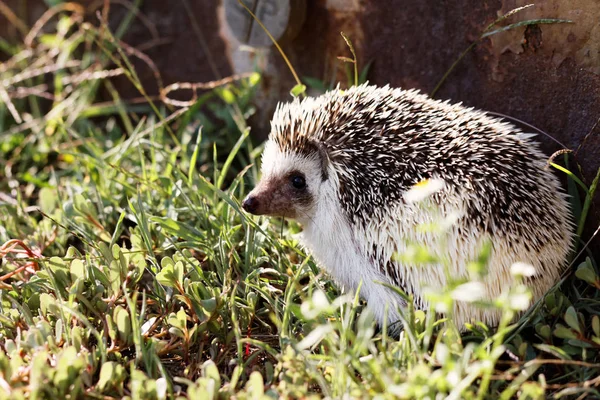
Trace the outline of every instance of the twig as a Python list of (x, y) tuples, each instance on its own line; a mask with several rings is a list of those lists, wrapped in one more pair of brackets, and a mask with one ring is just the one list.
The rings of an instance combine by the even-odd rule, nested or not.
[(23, 121), (11, 100), (4, 86), (0, 86), (0, 99), (4, 103), (5, 103), (8, 109), (16, 123), (21, 124)]
[(5, 1), (0, 0), (0, 14), (3, 14), (7, 20), (17, 28), (24, 37), (29, 30), (26, 24), (14, 14), (14, 12), (3, 2)]
[(41, 68), (33, 69), (29, 69), (24, 71), (9, 78), (7, 78), (1, 81), (0, 84), (5, 87), (9, 87), (19, 82), (50, 73), (62, 70), (68, 68), (77, 67), (81, 65), (81, 61), (77, 60), (70, 60), (61, 65), (55, 64), (45, 66)]
[[(132, 2), (124, 0), (110, 0), (109, 4), (112, 3), (121, 5), (126, 8), (136, 17), (140, 20), (140, 21), (149, 31), (154, 40), (158, 40), (160, 36), (155, 24), (142, 12), (135, 6)], [(90, 14), (97, 10), (100, 7), (105, 5), (103, 0), (96, 0), (89, 5), (86, 10), (86, 14)]]
[(50, 19), (59, 13), (63, 11), (70, 11), (76, 14), (83, 15), (84, 13), (84, 8), (79, 4), (72, 2), (67, 3), (60, 3), (52, 7), (45, 12), (36, 22), (25, 38), (23, 43), (29, 48), (31, 48), (33, 44), (33, 41), (38, 35), (41, 30)]
[[(197, 100), (197, 90), (204, 89), (209, 90), (243, 79), (247, 78), (253, 75), (253, 73), (243, 73), (224, 78), (219, 80), (208, 82), (190, 83), (192, 82), (179, 82), (171, 84), (162, 89), (160, 93), (160, 98), (164, 103), (179, 107), (188, 107), (194, 104)], [(170, 93), (179, 90), (193, 90), (193, 96), (191, 100), (185, 101), (181, 101), (172, 99), (167, 96)]]

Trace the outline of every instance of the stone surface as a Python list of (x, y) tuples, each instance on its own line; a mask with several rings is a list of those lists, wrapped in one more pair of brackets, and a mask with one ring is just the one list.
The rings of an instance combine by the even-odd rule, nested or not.
[[(600, 165), (600, 124), (596, 124), (600, 117), (600, 76), (596, 73), (598, 64), (589, 60), (598, 54), (598, 41), (595, 35), (600, 25), (600, 12), (597, 1), (562, 2), (558, 1), (539, 1), (544, 6), (528, 9), (525, 15), (518, 14), (510, 18), (507, 23), (540, 18), (564, 18), (573, 20), (575, 24), (542, 25), (505, 32), (484, 40), (474, 48), (448, 77), (436, 97), (511, 116), (538, 127), (570, 149), (577, 151), (577, 160), (581, 167), (585, 182), (589, 185)], [(428, 94), (464, 49), (468, 47), (498, 15), (525, 3), (513, 2), (506, 4), (499, 1), (459, 1), (450, 6), (443, 2), (431, 2), (426, 5), (417, 0), (403, 2), (402, 9), (392, 7), (393, 1), (378, 2), (377, 7), (366, 5), (361, 18), (365, 35), (364, 58), (374, 60), (370, 76), (373, 83), (417, 88)], [(539, 135), (543, 149), (548, 155), (562, 148), (549, 138)], [(595, 228), (599, 219), (598, 209), (595, 208), (588, 228)], [(588, 37), (585, 32), (589, 32), (589, 39), (575, 40), (574, 36)], [(389, 46), (393, 39), (397, 37), (396, 46)], [(596, 249), (600, 249), (600, 242), (596, 240)]]
[[(244, 0), (244, 4), (266, 28), (273, 39), (280, 43), (292, 40), (299, 32), (304, 22), (306, 4), (306, 0)], [(272, 47), (272, 40), (266, 32), (238, 0), (223, 0), (226, 23), (237, 40), (241, 43), (254, 47)]]
[[(350, 56), (348, 49), (340, 34), (342, 30), (358, 43), (362, 34), (357, 16), (361, 9), (357, 1), (306, 1), (305, 21), (296, 37), (292, 40), (281, 43), (285, 53), (301, 78), (310, 77), (325, 81), (327, 85), (340, 80), (346, 81), (342, 63), (335, 58), (340, 55)], [(269, 120), (278, 101), (291, 99), (289, 91), (296, 84), (292, 74), (279, 53), (273, 46), (266, 48), (249, 48), (238, 41), (227, 22), (223, 8), (219, 8), (218, 14), (221, 25), (220, 36), (226, 40), (226, 55), (234, 72), (239, 73), (245, 72), (257, 67), (263, 74), (262, 89), (257, 98), (258, 109), (256, 117), (252, 121), (254, 130), (253, 135), (259, 140), (267, 137), (269, 126)]]

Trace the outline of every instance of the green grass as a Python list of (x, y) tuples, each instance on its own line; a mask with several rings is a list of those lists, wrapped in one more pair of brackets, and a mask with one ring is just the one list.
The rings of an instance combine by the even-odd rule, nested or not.
[[(475, 324), (467, 334), (459, 335), (451, 320), (437, 319), (432, 311), (408, 309), (403, 312), (405, 328), (397, 339), (378, 329), (356, 294), (341, 294), (302, 249), (293, 235), (301, 229), (296, 223), (250, 217), (240, 211), (240, 201), (258, 178), (257, 161), (261, 150), (251, 145), (245, 121), (253, 114), (251, 102), (257, 75), (214, 89), (187, 108), (173, 109), (152, 101), (143, 90), (124, 46), (105, 28), (80, 23), (73, 12), (62, 12), (36, 37), (31, 51), (15, 46), (8, 61), (0, 66), (2, 86), (12, 101), (0, 103), (0, 398), (231, 398), (389, 398), (522, 399), (599, 397), (600, 371), (600, 280), (594, 258), (589, 258), (530, 314), (515, 325), (506, 324), (527, 292), (520, 284), (490, 306), (505, 309), (506, 320), (498, 330)], [(140, 90), (141, 102), (126, 102), (106, 76), (124, 74)], [(596, 188), (583, 184), (584, 201), (575, 196), (582, 225), (587, 213), (582, 211)], [(455, 288), (447, 288), (432, 301), (446, 306), (452, 302)]]

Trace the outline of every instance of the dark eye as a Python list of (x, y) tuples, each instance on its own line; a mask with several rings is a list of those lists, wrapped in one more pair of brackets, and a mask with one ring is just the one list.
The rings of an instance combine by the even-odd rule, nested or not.
[(291, 177), (291, 182), (294, 188), (301, 190), (302, 189), (306, 188), (306, 182), (304, 177), (300, 175), (295, 175)]

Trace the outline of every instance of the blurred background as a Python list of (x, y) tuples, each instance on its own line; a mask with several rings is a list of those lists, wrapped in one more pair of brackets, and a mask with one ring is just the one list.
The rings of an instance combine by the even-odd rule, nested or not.
[[(516, 118), (540, 129), (556, 140), (540, 135), (544, 151), (550, 154), (564, 147), (573, 150), (586, 183), (590, 184), (600, 165), (600, 125), (600, 3), (596, 0), (542, 0), (486, 29), (503, 14), (529, 3), (522, 0), (490, 1), (457, 0), (453, 2), (410, 0), (246, 0), (247, 5), (279, 42), (309, 94), (317, 94), (338, 84), (345, 86), (352, 82), (351, 65), (337, 58), (352, 56), (340, 32), (344, 32), (355, 48), (360, 79), (376, 84), (419, 89), (434, 96)], [(122, 34), (122, 42), (143, 53), (144, 57), (132, 57), (133, 65), (148, 95), (157, 95), (161, 89), (177, 83), (208, 83), (256, 71), (262, 76), (251, 101), (254, 107), (249, 119), (252, 137), (258, 143), (268, 135), (270, 117), (278, 101), (291, 100), (290, 90), (296, 83), (292, 73), (264, 31), (235, 0), (169, 1), (153, 0), (79, 1), (84, 19), (95, 25), (105, 16), (111, 31)], [(0, 2), (0, 36), (5, 46), (19, 42), (50, 7), (73, 3), (48, 0), (5, 0)], [(140, 97), (139, 90), (123, 75), (112, 78), (116, 89), (125, 100)], [(169, 91), (169, 98), (186, 101), (192, 99), (192, 89)], [(548, 23), (553, 20), (563, 20), (569, 23)], [(9, 58), (5, 50), (0, 57)], [(521, 25), (525, 21), (538, 21)]]

